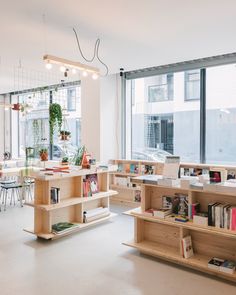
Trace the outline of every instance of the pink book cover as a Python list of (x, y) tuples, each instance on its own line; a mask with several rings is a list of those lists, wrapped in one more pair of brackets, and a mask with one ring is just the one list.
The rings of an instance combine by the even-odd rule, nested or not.
[(232, 208), (232, 213), (231, 224), (231, 228), (232, 230), (236, 230), (236, 208)]

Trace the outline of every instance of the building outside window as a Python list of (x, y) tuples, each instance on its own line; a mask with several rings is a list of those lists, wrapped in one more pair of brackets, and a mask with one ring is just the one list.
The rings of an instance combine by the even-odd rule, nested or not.
[(69, 112), (72, 111), (76, 111), (76, 89), (74, 88), (68, 88), (67, 91), (67, 109)]
[(154, 102), (172, 100), (173, 98), (173, 74), (169, 74), (165, 75), (162, 75), (156, 76), (153, 82), (156, 84), (154, 85), (149, 85), (148, 88), (148, 101), (150, 102)]
[[(131, 131), (132, 140), (131, 147), (127, 147), (127, 151), (131, 151), (131, 157), (135, 159), (162, 160), (161, 153), (163, 152), (180, 156), (182, 162), (200, 162), (200, 138), (204, 133), (204, 129), (200, 127), (200, 107), (201, 103), (200, 92), (201, 87), (200, 82), (200, 70), (193, 70), (195, 71), (177, 72), (167, 76), (172, 77), (173, 93), (173, 100), (168, 100), (163, 104), (159, 97), (167, 97), (167, 86), (161, 86), (159, 90), (153, 92), (150, 99), (150, 90), (153, 86), (155, 81), (164, 81), (160, 76), (156, 76), (140, 78), (135, 79), (135, 86), (133, 92), (135, 98), (131, 110)], [(206, 89), (206, 105), (205, 118), (204, 122), (205, 128), (205, 139), (204, 152), (205, 159), (207, 163), (230, 164), (236, 164), (236, 138), (234, 133), (236, 121), (236, 69), (235, 64), (228, 64), (226, 65), (206, 68), (205, 91)], [(127, 81), (126, 89), (131, 84), (129, 79)], [(156, 103), (149, 104), (150, 100)]]
[(200, 98), (200, 70), (192, 70), (194, 71), (189, 71), (185, 72), (185, 99), (186, 101), (193, 100), (199, 100)]

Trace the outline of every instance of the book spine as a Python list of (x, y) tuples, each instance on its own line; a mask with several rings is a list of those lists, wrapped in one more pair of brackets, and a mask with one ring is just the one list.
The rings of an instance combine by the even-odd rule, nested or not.
[(215, 209), (215, 227), (220, 228), (221, 214), (221, 210), (220, 206), (216, 206)]
[(212, 226), (213, 225), (212, 222), (212, 204), (208, 204), (208, 226)]

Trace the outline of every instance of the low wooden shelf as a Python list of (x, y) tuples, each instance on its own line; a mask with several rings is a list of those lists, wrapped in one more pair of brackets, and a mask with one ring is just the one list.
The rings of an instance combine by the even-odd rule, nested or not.
[[(233, 261), (236, 261), (236, 231), (222, 228), (218, 228), (211, 226), (203, 226), (195, 224), (192, 221), (184, 222), (175, 221), (173, 218), (167, 217), (163, 219), (153, 216), (145, 215), (145, 210), (152, 208), (160, 208), (162, 203), (162, 196), (171, 195), (178, 193), (188, 195), (188, 202), (191, 204), (199, 202), (201, 207), (201, 212), (206, 212), (208, 208), (208, 204), (212, 202), (219, 202), (236, 206), (236, 192), (227, 194), (218, 192), (218, 193), (203, 190), (189, 189), (183, 189), (179, 187), (168, 187), (151, 184), (139, 183), (141, 186), (142, 198), (141, 207), (124, 212), (134, 218), (134, 241), (125, 243), (124, 244), (138, 249), (140, 252), (167, 260), (179, 264), (219, 277), (236, 282), (236, 272), (229, 274), (208, 268), (208, 262), (211, 258), (216, 257)], [(192, 237), (194, 256), (188, 259), (183, 258), (182, 247), (181, 243), (183, 238), (189, 235)], [(134, 177), (133, 182), (137, 181)]]
[[(108, 216), (103, 217), (87, 223), (84, 223), (83, 212), (89, 210), (101, 207), (109, 208), (109, 200), (110, 196), (116, 195), (117, 192), (109, 189), (109, 170), (104, 171), (100, 170), (94, 170), (83, 169), (85, 170), (72, 171), (72, 173), (62, 174), (59, 173), (51, 175), (42, 174), (35, 177), (35, 198), (34, 202), (25, 204), (34, 208), (34, 225), (33, 229), (25, 229), (25, 231), (44, 239), (56, 239), (70, 234), (105, 221), (114, 216), (114, 214), (110, 212)], [(99, 192), (95, 193), (91, 196), (87, 197), (83, 197), (83, 178), (91, 174), (96, 174), (98, 183)], [(68, 222), (73, 223), (77, 226), (58, 234), (52, 233), (52, 225), (60, 222)], [(55, 204), (51, 204), (51, 197), (50, 193), (53, 186), (60, 190), (60, 198), (59, 202)]]

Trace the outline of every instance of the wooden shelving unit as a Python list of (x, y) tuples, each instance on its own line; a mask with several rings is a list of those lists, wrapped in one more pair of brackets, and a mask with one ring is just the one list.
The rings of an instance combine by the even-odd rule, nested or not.
[[(115, 189), (118, 193), (118, 195), (111, 198), (111, 202), (114, 203), (123, 204), (127, 205), (131, 207), (139, 207), (141, 202), (135, 201), (135, 197), (136, 191), (140, 191), (140, 187), (138, 184), (134, 187), (126, 185), (117, 185), (117, 178), (124, 178), (128, 184), (131, 178), (137, 176), (144, 174), (143, 169), (145, 165), (153, 166), (153, 174), (161, 174), (163, 167), (163, 163), (153, 162), (149, 161), (129, 160), (120, 159), (116, 160), (110, 160), (110, 163), (117, 166), (122, 165), (123, 167), (122, 171), (115, 171), (110, 173), (110, 188)], [(130, 173), (130, 165), (137, 165), (137, 173)]]
[[(142, 196), (141, 207), (136, 209), (129, 210), (126, 214), (134, 217), (135, 224), (134, 231), (134, 240), (123, 244), (137, 249), (141, 252), (150, 255), (208, 273), (231, 281), (236, 282), (236, 272), (233, 274), (229, 274), (208, 268), (208, 262), (212, 257), (216, 257), (229, 260), (236, 261), (236, 231), (210, 226), (195, 225), (192, 221), (184, 222), (173, 221), (173, 218), (167, 217), (163, 219), (157, 217), (145, 215), (145, 210), (152, 208), (161, 208), (162, 196), (167, 195), (172, 195), (179, 193), (188, 195), (188, 200), (190, 204), (196, 202), (200, 203), (202, 212), (207, 211), (208, 203), (215, 202), (227, 203), (236, 206), (236, 192), (233, 194), (214, 193), (209, 191), (192, 189), (184, 189), (172, 187), (167, 187), (141, 183)], [(191, 235), (194, 252), (194, 256), (187, 259), (183, 258), (181, 243), (182, 238)], [(140, 183), (134, 177), (131, 181)]]
[[(100, 207), (105, 207), (109, 208), (109, 197), (117, 194), (117, 192), (113, 190), (109, 190), (109, 171), (100, 171), (88, 170), (84, 170), (73, 171), (72, 173), (65, 174), (55, 173), (53, 175), (42, 175), (35, 177), (35, 198), (34, 202), (25, 204), (34, 208), (34, 229), (25, 229), (25, 231), (34, 234), (38, 237), (46, 239), (56, 239), (80, 230), (105, 221), (114, 216), (115, 214), (111, 213), (107, 216), (88, 223), (83, 223), (83, 212), (87, 210), (94, 209)], [(90, 197), (83, 197), (83, 177), (90, 174), (94, 174), (97, 173), (99, 192), (94, 194)], [(68, 231), (57, 234), (52, 233), (52, 225), (61, 222), (68, 222), (75, 223), (76, 227), (72, 228)], [(60, 189), (60, 199), (59, 203), (51, 204), (50, 192), (52, 187), (56, 187)]]

